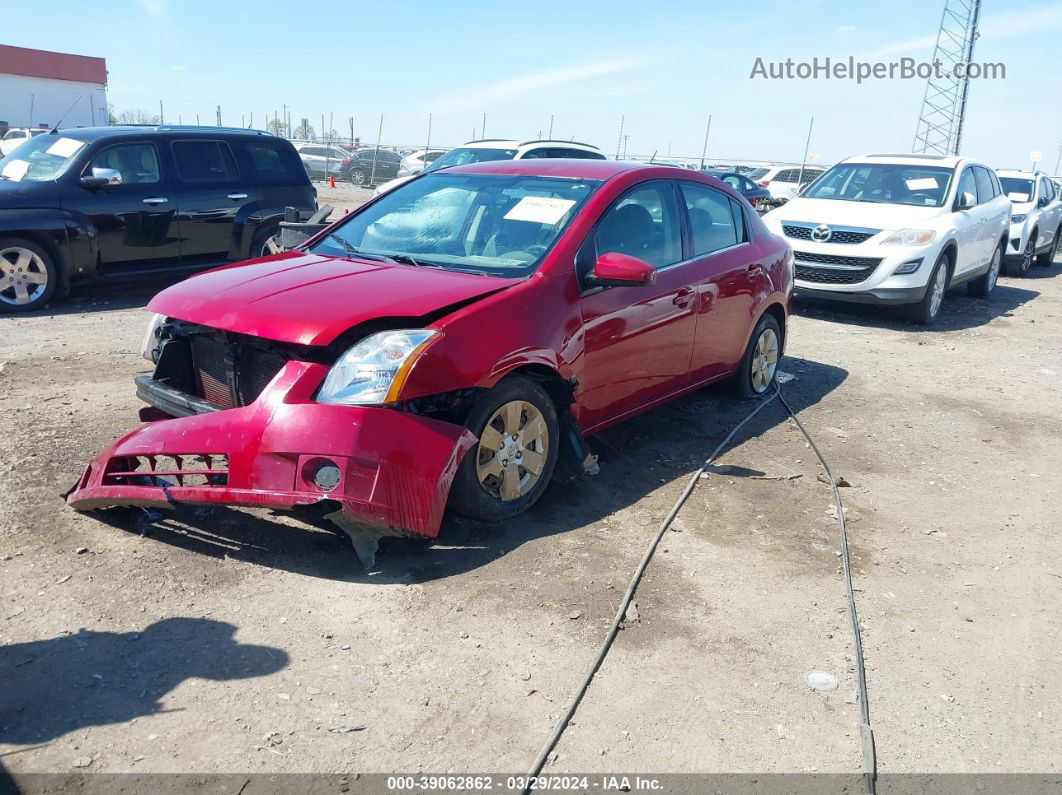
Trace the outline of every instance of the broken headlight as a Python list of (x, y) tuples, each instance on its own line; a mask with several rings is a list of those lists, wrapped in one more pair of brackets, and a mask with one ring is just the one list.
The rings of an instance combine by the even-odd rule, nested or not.
[(416, 358), (431, 342), (441, 336), (441, 332), (431, 329), (382, 331), (365, 338), (346, 351), (330, 370), (316, 396), (317, 402), (344, 405), (368, 405), (388, 403), (395, 401)]
[(156, 313), (150, 322), (144, 337), (141, 349), (141, 356), (152, 364), (156, 364), (158, 359), (160, 348), (160, 333), (163, 325), (166, 319), (164, 315)]

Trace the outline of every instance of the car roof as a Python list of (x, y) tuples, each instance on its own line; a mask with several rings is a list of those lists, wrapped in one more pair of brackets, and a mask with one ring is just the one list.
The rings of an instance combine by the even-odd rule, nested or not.
[(1017, 169), (996, 169), (997, 176), (1013, 177), (1033, 179), (1042, 176), (1046, 176), (1045, 172), (1034, 172)]
[(87, 142), (114, 136), (125, 136), (143, 133), (183, 134), (203, 133), (213, 135), (235, 135), (252, 137), (257, 136), (275, 138), (272, 134), (264, 131), (239, 128), (186, 125), (116, 125), (101, 127), (79, 127), (60, 129), (57, 134), (76, 138)]
[(534, 158), (526, 159), (488, 161), (452, 167), (434, 171), (433, 174), (460, 173), (472, 173), (561, 177), (580, 179), (606, 180), (623, 173), (642, 170), (667, 172), (673, 171), (688, 175), (702, 173), (670, 166), (624, 161), (569, 158)]
[(940, 155), (913, 153), (902, 153), (898, 154), (874, 154), (858, 155), (847, 158), (841, 162), (848, 163), (884, 163), (912, 165), (936, 166), (946, 168), (953, 168), (968, 159), (957, 156), (949, 155)]
[(518, 149), (524, 147), (547, 145), (554, 145), (594, 151), (600, 151), (598, 147), (588, 144), (569, 140), (547, 139), (537, 139), (521, 141), (514, 139), (482, 139), (467, 142), (459, 148)]

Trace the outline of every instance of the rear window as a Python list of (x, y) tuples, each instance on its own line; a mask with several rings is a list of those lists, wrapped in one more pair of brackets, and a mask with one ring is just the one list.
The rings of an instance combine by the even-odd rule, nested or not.
[(244, 144), (244, 149), (249, 158), (255, 179), (259, 184), (292, 184), (304, 181), (305, 171), (297, 156), (290, 147), (274, 141), (252, 141)]
[(236, 181), (239, 175), (234, 158), (227, 144), (221, 141), (196, 140), (192, 141), (174, 141), (171, 146), (178, 176), (182, 182), (200, 184), (223, 183)]

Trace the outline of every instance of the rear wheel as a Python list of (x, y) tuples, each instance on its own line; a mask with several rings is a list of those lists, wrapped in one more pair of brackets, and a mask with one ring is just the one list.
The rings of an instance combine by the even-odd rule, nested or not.
[(350, 182), (355, 186), (364, 186), (368, 184), (369, 178), (367, 173), (360, 169), (353, 169), (350, 173)]
[(249, 255), (250, 258), (256, 258), (268, 256), (277, 253), (281, 250), (279, 246), (278, 234), (279, 230), (277, 227), (270, 227), (258, 231), (253, 239)]
[(455, 476), (449, 503), (458, 512), (470, 518), (488, 521), (507, 519), (526, 510), (538, 500), (546, 488), (555, 468), (559, 444), (559, 425), (555, 407), (548, 395), (536, 382), (521, 376), (511, 376), (504, 379), (482, 397), (464, 423), (477, 437), (479, 443), (466, 454)]
[(1004, 245), (1002, 241), (996, 248), (988, 269), (984, 274), (967, 283), (968, 294), (975, 297), (989, 297), (997, 282), (1003, 257)]
[(1062, 241), (1062, 222), (1059, 227), (1049, 248), (1037, 256), (1035, 261), (1037, 266), (1042, 267), (1049, 267), (1053, 264), (1054, 258), (1059, 248), (1060, 241)]
[(946, 253), (941, 253), (931, 273), (924, 297), (918, 302), (907, 307), (906, 314), (910, 321), (923, 325), (932, 325), (938, 316), (948, 284), (948, 258)]
[(768, 313), (761, 317), (752, 335), (738, 371), (734, 377), (733, 386), (737, 396), (746, 399), (758, 399), (772, 392), (775, 386), (777, 375), (777, 369), (781, 354), (782, 333), (777, 320), (773, 315)]
[(0, 238), (0, 312), (22, 312), (35, 310), (45, 305), (54, 293), (59, 279), (59, 274), (51, 256), (45, 249), (32, 241), (20, 238)]

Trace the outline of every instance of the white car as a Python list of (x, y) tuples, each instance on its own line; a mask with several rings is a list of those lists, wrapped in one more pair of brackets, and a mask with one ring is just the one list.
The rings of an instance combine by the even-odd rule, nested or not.
[[(556, 158), (607, 159), (596, 146), (571, 141), (545, 140), (520, 141), (508, 139), (486, 139), (470, 142), (451, 150), (424, 168), (421, 174), (448, 167), (486, 161), (537, 158)], [(412, 176), (401, 176), (382, 184), (376, 188), (373, 195), (379, 195), (395, 188), (412, 178)]]
[(1026, 274), (1034, 263), (1046, 268), (1052, 264), (1062, 230), (1062, 195), (1048, 176), (1040, 171), (1035, 173), (1016, 170), (996, 170), (1004, 192), (1012, 203), (1011, 223), (1008, 244), (1004, 261), (1008, 273), (1017, 276)]
[(313, 178), (326, 178), (330, 176), (341, 177), (342, 167), (349, 159), (349, 153), (336, 147), (312, 142), (299, 142), (293, 144), (308, 174)]
[(18, 146), (30, 138), (48, 132), (48, 128), (10, 128), (4, 135), (0, 142), (0, 156), (5, 156), (9, 154)]
[(448, 150), (444, 149), (433, 149), (416, 150), (409, 154), (403, 157), (399, 166), (398, 173), (398, 177), (411, 176), (421, 173), (427, 165), (435, 162), (440, 157), (445, 154)]
[(802, 171), (800, 166), (777, 166), (756, 168), (747, 173), (748, 177), (762, 187), (767, 189), (771, 197), (770, 202), (778, 206), (798, 196), (801, 186), (806, 186), (824, 173), (826, 169), (822, 167), (805, 165)]
[(993, 170), (983, 163), (955, 156), (909, 154), (856, 156), (837, 164), (794, 200), (762, 216), (770, 231), (787, 238), (794, 249), (796, 291), (836, 300), (905, 305), (909, 318), (924, 325), (935, 322), (946, 290), (965, 282), (971, 295), (987, 297), (995, 287), (1010, 229), (1011, 204)]

